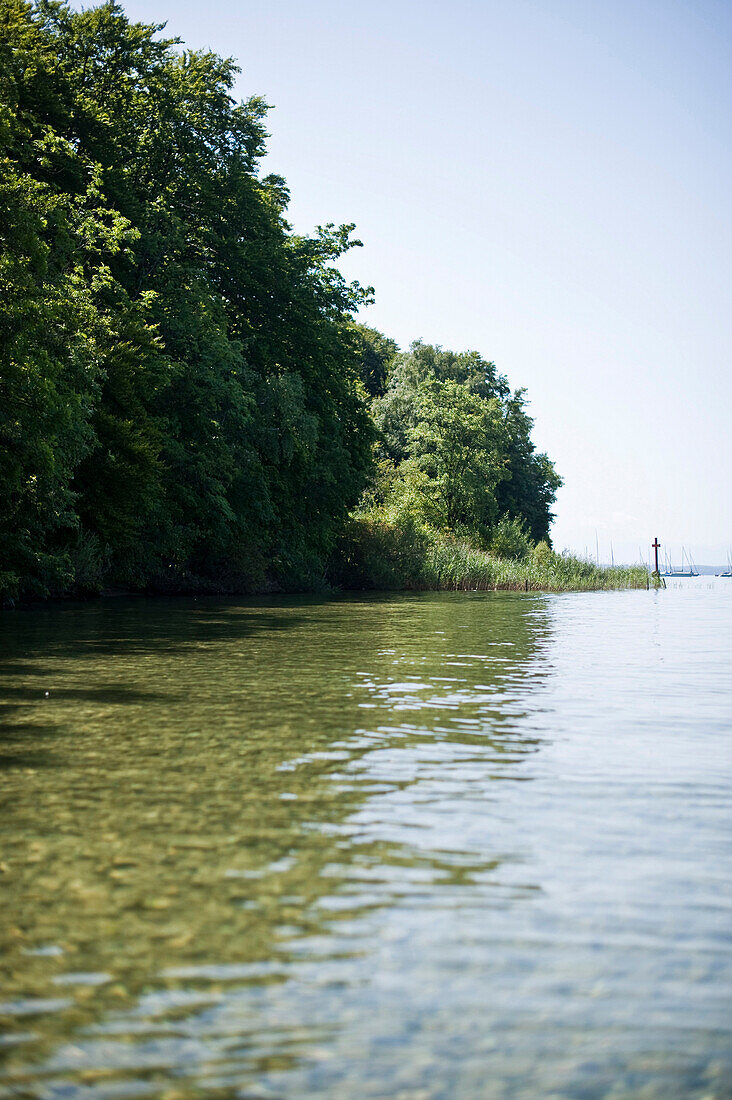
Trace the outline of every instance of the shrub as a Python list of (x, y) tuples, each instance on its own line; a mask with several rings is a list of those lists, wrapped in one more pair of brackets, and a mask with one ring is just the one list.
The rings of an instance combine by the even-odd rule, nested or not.
[(382, 590), (423, 587), (424, 582), (424, 570), (429, 541), (427, 531), (408, 515), (386, 517), (383, 513), (368, 513), (352, 517), (337, 544), (330, 563), (329, 578), (334, 585), (348, 589), (371, 589)]
[(542, 540), (537, 543), (532, 552), (532, 558), (537, 567), (541, 569), (547, 569), (554, 563), (555, 555), (549, 544), (546, 540)]
[(489, 544), (491, 552), (501, 559), (520, 560), (525, 558), (531, 553), (533, 546), (522, 519), (514, 518), (504, 515), (493, 530)]

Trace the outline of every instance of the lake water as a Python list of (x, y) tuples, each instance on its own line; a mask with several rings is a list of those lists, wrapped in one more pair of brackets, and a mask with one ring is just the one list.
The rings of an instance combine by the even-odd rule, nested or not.
[(0, 624), (0, 898), (0, 1097), (104, 1100), (138, 1096), (355, 1100), (560, 1100), (708, 1100), (732, 1097), (732, 775), (730, 685), (732, 580), (703, 578), (656, 591), (580, 594), (452, 593), (252, 602), (115, 600), (6, 613)]

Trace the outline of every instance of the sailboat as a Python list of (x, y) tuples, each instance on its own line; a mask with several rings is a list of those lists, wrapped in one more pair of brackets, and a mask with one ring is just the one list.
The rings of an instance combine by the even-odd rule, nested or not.
[(665, 577), (679, 578), (686, 577), (695, 577), (700, 575), (695, 567), (692, 559), (690, 555), (686, 553), (685, 549), (682, 546), (682, 562), (679, 568), (672, 567), (668, 560), (666, 562), (666, 569), (662, 575)]
[(722, 572), (719, 576), (724, 577), (732, 577), (732, 554), (728, 550), (727, 557), (727, 561), (728, 567), (726, 571)]

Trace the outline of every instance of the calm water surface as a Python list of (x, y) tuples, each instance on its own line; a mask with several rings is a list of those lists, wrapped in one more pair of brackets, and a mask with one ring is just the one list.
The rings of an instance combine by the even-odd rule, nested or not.
[(425, 594), (324, 601), (300, 598), (264, 603), (125, 600), (7, 613), (0, 624), (0, 1097), (108, 1099), (138, 1096), (363, 1100), (726, 1098), (732, 1096), (732, 778), (730, 684), (732, 581), (703, 579), (660, 592), (576, 594)]

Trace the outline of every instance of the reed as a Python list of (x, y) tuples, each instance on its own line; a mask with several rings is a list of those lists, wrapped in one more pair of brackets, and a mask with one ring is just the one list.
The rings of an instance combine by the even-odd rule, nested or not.
[(609, 589), (647, 588), (649, 575), (644, 565), (604, 567), (572, 555), (555, 553), (546, 543), (540, 543), (520, 559), (501, 558), (465, 539), (411, 522), (395, 522), (377, 513), (355, 516), (332, 561), (330, 575), (332, 583), (344, 589), (480, 590), (585, 591)]
[(532, 553), (518, 560), (499, 558), (464, 541), (438, 535), (430, 545), (425, 562), (424, 580), (427, 587), (440, 589), (481, 590), (495, 589), (504, 590), (569, 591), (629, 588), (646, 588), (648, 575), (644, 567), (599, 567), (593, 563), (567, 554), (545, 553), (538, 556)]

